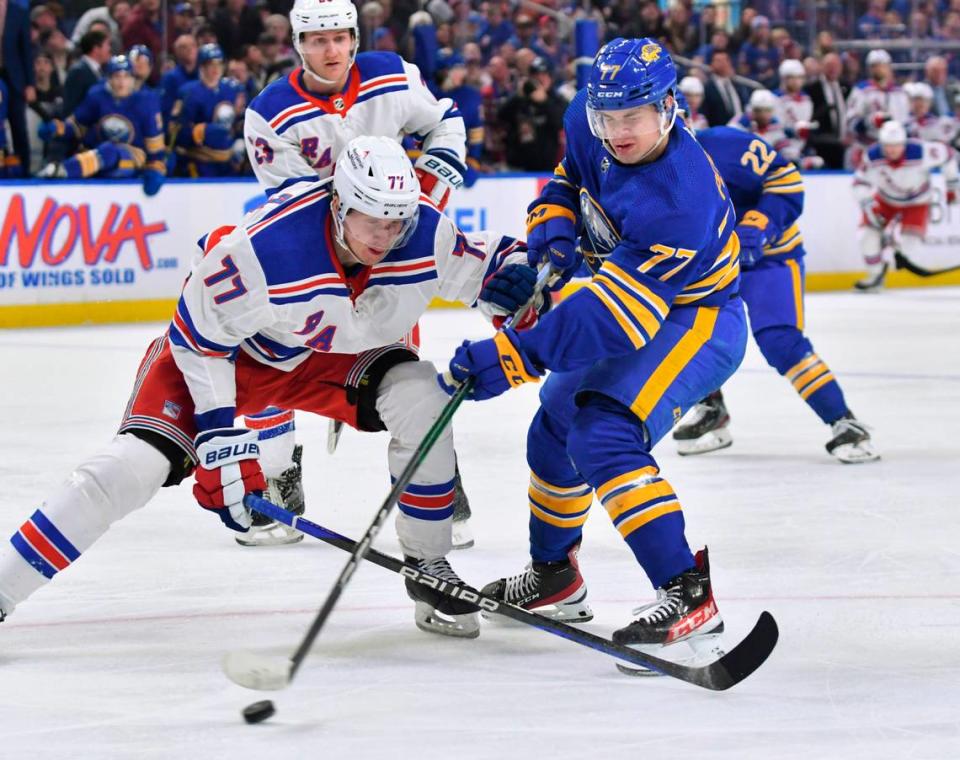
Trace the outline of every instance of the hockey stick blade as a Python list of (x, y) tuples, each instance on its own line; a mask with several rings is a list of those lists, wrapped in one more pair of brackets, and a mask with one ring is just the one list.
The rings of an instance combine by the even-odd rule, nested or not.
[[(774, 618), (768, 612), (763, 612), (750, 634), (728, 653), (716, 661), (700, 666), (689, 666), (672, 662), (616, 643), (611, 640), (565, 623), (498, 600), (468, 586), (447, 583), (391, 556), (370, 547), (363, 559), (404, 577), (435, 589), (447, 596), (476, 604), (483, 611), (502, 615), (522, 624), (531, 626), (648, 670), (652, 670), (707, 689), (719, 691), (728, 689), (746, 678), (764, 663), (777, 644), (778, 630)], [(358, 544), (351, 539), (289, 512), (254, 495), (247, 495), (244, 500), (245, 506), (347, 552), (352, 552)]]
[(903, 269), (919, 277), (925, 278), (938, 276), (960, 270), (960, 265), (956, 265), (934, 270), (929, 270), (918, 265), (909, 259), (901, 252), (898, 250), (894, 252), (895, 265), (897, 269)]
[(252, 690), (269, 691), (279, 691), (289, 685), (293, 663), (289, 658), (265, 655), (244, 651), (234, 651), (226, 654), (222, 662), (222, 669), (229, 679), (238, 685)]

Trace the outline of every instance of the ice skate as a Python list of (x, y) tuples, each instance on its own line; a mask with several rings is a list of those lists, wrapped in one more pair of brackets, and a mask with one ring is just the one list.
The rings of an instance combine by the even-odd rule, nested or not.
[(474, 545), (474, 540), (471, 528), (468, 521), (472, 514), (467, 496), (462, 485), (459, 469), (457, 469), (454, 485), (453, 520), (452, 531), (453, 549), (468, 549)]
[[(705, 548), (696, 554), (696, 566), (672, 579), (657, 590), (657, 599), (632, 611), (638, 617), (626, 626), (615, 631), (612, 636), (614, 642), (632, 647), (644, 652), (685, 664), (705, 663), (723, 656), (722, 637), (724, 625), (713, 597), (710, 578), (708, 552)], [(619, 665), (618, 670), (631, 675), (658, 675), (655, 671)], [(676, 650), (673, 645), (686, 643), (692, 651), (692, 656), (682, 649)]]
[(871, 293), (880, 291), (883, 287), (885, 279), (889, 266), (887, 262), (883, 261), (877, 264), (869, 265), (866, 276), (854, 285), (855, 290), (866, 293)]
[(709, 395), (693, 407), (673, 432), (673, 437), (677, 444), (677, 453), (684, 456), (706, 453), (726, 448), (732, 445), (732, 436), (728, 428), (730, 420), (721, 391), (717, 390)]
[[(305, 506), (302, 478), (302, 445), (297, 444), (292, 455), (293, 465), (281, 473), (279, 477), (267, 479), (268, 490), (262, 497), (274, 504), (298, 516), (304, 514)], [(297, 543), (303, 539), (303, 534), (262, 514), (254, 512), (252, 516), (252, 526), (247, 533), (237, 535), (235, 539), (241, 546), (276, 546)]]
[(880, 459), (880, 455), (873, 447), (868, 428), (850, 413), (832, 424), (833, 437), (826, 445), (826, 450), (833, 456), (843, 463), (864, 463)]
[(495, 581), (484, 586), (482, 593), (548, 617), (570, 623), (588, 622), (593, 619), (593, 611), (585, 601), (587, 589), (580, 573), (577, 558), (580, 543), (578, 542), (569, 550), (567, 560), (555, 562), (530, 562), (522, 573)]
[(66, 171), (60, 163), (48, 163), (37, 172), (35, 176), (38, 178), (51, 179), (62, 179), (67, 177)]
[[(474, 638), (480, 634), (478, 607), (467, 602), (447, 596), (435, 589), (411, 579), (407, 579), (405, 583), (408, 596), (415, 601), (415, 620), (417, 627), (424, 631), (453, 637)], [(465, 585), (444, 557), (428, 560), (406, 556), (405, 561), (426, 573), (453, 585)]]

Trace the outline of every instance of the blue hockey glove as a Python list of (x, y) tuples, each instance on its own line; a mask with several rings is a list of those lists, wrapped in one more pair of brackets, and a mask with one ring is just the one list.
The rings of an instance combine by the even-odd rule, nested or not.
[(475, 377), (475, 385), (469, 397), (473, 400), (485, 400), (499, 395), (509, 389), (527, 382), (538, 382), (543, 372), (536, 368), (520, 347), (516, 332), (509, 328), (499, 332), (492, 338), (474, 342), (466, 341), (457, 349), (449, 365), (449, 373), (456, 384), (449, 384), (442, 374), (437, 377), (442, 389), (451, 395), (456, 389), (456, 385), (471, 377)]
[(48, 142), (56, 138), (59, 133), (59, 126), (56, 120), (52, 120), (50, 121), (44, 121), (38, 125), (37, 132), (39, 139), (44, 142)]
[(527, 228), (528, 263), (534, 267), (538, 267), (548, 260), (560, 276), (558, 284), (553, 289), (557, 289), (569, 280), (579, 265), (581, 258), (576, 248), (576, 235), (575, 214), (565, 207), (553, 204), (541, 204), (536, 206), (528, 213)]
[(740, 262), (742, 267), (749, 268), (755, 265), (763, 257), (763, 250), (768, 241), (766, 229), (770, 219), (763, 214), (755, 210), (750, 210), (735, 229), (740, 241)]
[(164, 183), (165, 175), (159, 171), (152, 169), (146, 169), (143, 174), (143, 191), (148, 196), (152, 196), (157, 194)]
[[(534, 298), (537, 275), (537, 271), (529, 266), (521, 264), (508, 264), (492, 274), (485, 282), (478, 299), (481, 303), (481, 310), (492, 318), (493, 325), (499, 329), (504, 323), (508, 316), (515, 313)], [(515, 330), (528, 329), (534, 325), (543, 311), (544, 299), (541, 293), (524, 314), (517, 317), (512, 325)]]

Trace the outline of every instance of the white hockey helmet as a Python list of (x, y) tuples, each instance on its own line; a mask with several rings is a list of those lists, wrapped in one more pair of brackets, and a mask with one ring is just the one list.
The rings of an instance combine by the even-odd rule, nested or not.
[(802, 62), (795, 59), (786, 59), (780, 64), (778, 72), (781, 79), (789, 77), (800, 77), (805, 78), (806, 72)]
[(894, 145), (905, 144), (907, 141), (907, 135), (905, 127), (899, 122), (892, 120), (888, 120), (881, 125), (878, 134), (878, 140), (881, 145)]
[(396, 237), (386, 247), (379, 244), (370, 247), (396, 248), (407, 242), (416, 228), (419, 212), (420, 186), (412, 164), (405, 151), (395, 140), (380, 136), (359, 136), (350, 141), (339, 156), (334, 169), (333, 186), (338, 202), (334, 218), (337, 241), (347, 248), (344, 233), (349, 211), (355, 211), (378, 220), (401, 221), (402, 224)]
[(752, 92), (748, 104), (748, 110), (752, 111), (757, 110), (768, 110), (772, 111), (776, 110), (778, 102), (776, 97), (770, 90), (764, 89), (757, 89)]
[(692, 76), (686, 76), (679, 82), (678, 89), (685, 95), (702, 96), (704, 95), (704, 89), (703, 84), (699, 78)]
[(344, 30), (350, 30), (354, 38), (348, 69), (353, 65), (358, 51), (359, 39), (358, 12), (351, 0), (295, 0), (289, 16), (292, 32), (293, 45), (301, 59), (305, 71), (322, 83), (329, 84), (331, 83), (308, 68), (301, 46), (301, 35), (306, 32)]
[(933, 91), (929, 84), (922, 82), (913, 82), (904, 84), (903, 88), (910, 99), (917, 98), (932, 102), (934, 96)]
[(866, 62), (867, 66), (892, 63), (892, 59), (890, 55), (886, 50), (877, 48), (879, 49), (873, 49), (866, 55)]

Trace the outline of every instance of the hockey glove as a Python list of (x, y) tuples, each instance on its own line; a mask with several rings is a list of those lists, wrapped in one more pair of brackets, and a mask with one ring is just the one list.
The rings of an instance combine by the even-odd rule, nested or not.
[(195, 476), (194, 495), (201, 507), (215, 512), (227, 527), (239, 532), (247, 532), (251, 525), (251, 516), (243, 504), (243, 497), (249, 493), (262, 494), (268, 487), (259, 463), (259, 448), (256, 431), (231, 428), (222, 428), (208, 431), (197, 436), (196, 449), (199, 463)]
[(158, 193), (164, 182), (165, 177), (163, 173), (154, 169), (146, 169), (143, 174), (143, 191), (148, 196), (152, 196)]
[(466, 168), (453, 152), (445, 150), (435, 149), (423, 153), (414, 164), (415, 172), (420, 184), (421, 192), (425, 195), (442, 211), (448, 203), (452, 190), (461, 188), (464, 183)]
[(750, 210), (735, 229), (740, 241), (740, 263), (743, 268), (752, 268), (763, 257), (763, 249), (767, 243), (767, 234), (766, 230), (769, 220), (767, 216), (757, 210)]
[(892, 118), (889, 113), (880, 111), (872, 114), (870, 118), (872, 125), (875, 129), (879, 129), (883, 124)]
[(527, 224), (528, 263), (533, 267), (538, 267), (548, 260), (560, 275), (559, 281), (550, 289), (558, 289), (570, 279), (579, 265), (581, 258), (576, 249), (576, 237), (575, 214), (565, 206), (545, 203), (534, 206), (528, 213)]
[(956, 188), (948, 188), (946, 192), (946, 203), (949, 205), (953, 205), (957, 203), (958, 199), (958, 192)]
[(499, 332), (492, 338), (475, 342), (466, 341), (457, 349), (449, 365), (449, 372), (454, 384), (449, 383), (442, 373), (437, 378), (444, 392), (452, 394), (458, 385), (470, 377), (475, 377), (475, 383), (469, 398), (473, 400), (485, 400), (499, 395), (509, 389), (527, 382), (538, 382), (544, 371), (536, 368), (520, 347), (516, 332), (509, 328)]
[[(508, 317), (516, 312), (534, 297), (537, 275), (537, 271), (529, 266), (521, 264), (508, 264), (492, 274), (485, 282), (478, 299), (481, 311), (492, 318), (493, 325), (499, 329)], [(528, 329), (534, 325), (540, 316), (539, 312), (545, 301), (541, 292), (533, 305), (514, 321), (513, 328), (518, 331)]]
[(62, 125), (56, 120), (49, 121), (45, 121), (39, 124), (37, 130), (37, 135), (42, 142), (49, 142), (62, 134)]
[(212, 123), (200, 123), (194, 125), (192, 135), (195, 145), (199, 147), (204, 147), (219, 151), (224, 150), (229, 150), (232, 148), (233, 138), (230, 130), (218, 123), (210, 122)]
[(886, 221), (882, 215), (881, 207), (872, 199), (862, 203), (862, 208), (865, 225), (874, 229), (881, 230), (886, 226)]

